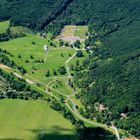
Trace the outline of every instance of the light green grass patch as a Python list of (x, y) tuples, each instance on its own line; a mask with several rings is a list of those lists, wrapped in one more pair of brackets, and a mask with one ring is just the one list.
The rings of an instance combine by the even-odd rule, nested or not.
[(66, 95), (69, 95), (73, 93), (74, 92), (72, 88), (68, 85), (68, 79), (62, 79), (60, 80), (61, 79), (58, 80), (54, 83), (52, 83), (52, 87), (62, 93)]
[(69, 67), (72, 63), (73, 64), (75, 65), (78, 60), (81, 64), (82, 62), (82, 61), (86, 59), (88, 55), (89, 54), (85, 51), (81, 51), (83, 52), (83, 57), (79, 57), (75, 56), (70, 62), (69, 60)]
[(4, 22), (0, 22), (0, 33), (5, 33), (6, 31), (9, 27), (10, 21), (2, 21)]
[(74, 128), (69, 121), (65, 119), (57, 112), (53, 110), (47, 105), (43, 103), (39, 102), (32, 101), (14, 100), (5, 99), (0, 101), (0, 139), (16, 139), (31, 140), (35, 140), (38, 133), (44, 133), (49, 134), (53, 133), (63, 135), (73, 135), (74, 133)]
[(10, 27), (11, 32), (16, 33), (22, 33), (29, 34), (33, 34), (33, 32), (28, 28), (21, 26), (13, 26), (15, 27)]
[(82, 39), (86, 39), (87, 37), (86, 33), (88, 33), (88, 26), (76, 26), (74, 35), (77, 36), (78, 36)]

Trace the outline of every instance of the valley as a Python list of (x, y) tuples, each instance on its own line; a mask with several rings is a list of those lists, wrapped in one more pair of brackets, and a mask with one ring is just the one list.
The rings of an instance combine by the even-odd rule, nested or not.
[[(0, 48), (9, 52), (8, 57), (11, 61), (13, 61), (16, 65), (21, 66), (26, 70), (26, 73), (22, 73), (16, 68), (11, 68), (5, 65), (1, 64), (1, 69), (9, 73), (13, 73), (14, 77), (25, 80), (29, 85), (38, 91), (42, 93), (42, 95), (48, 98), (51, 97), (55, 99), (56, 101), (60, 102), (62, 106), (66, 107), (73, 115), (77, 119), (83, 121), (86, 126), (99, 127), (104, 128), (114, 133), (115, 134), (113, 127), (107, 128), (107, 125), (99, 123), (94, 120), (90, 120), (85, 118), (79, 113), (78, 108), (84, 108), (80, 102), (80, 100), (78, 105), (75, 97), (75, 94), (79, 94), (73, 85), (72, 88), (69, 84), (73, 81), (73, 75), (75, 71), (71, 69), (71, 65), (75, 65), (77, 62), (80, 63), (85, 59), (90, 52), (86, 52), (86, 49), (84, 48), (84, 44), (80, 44), (80, 48), (72, 47), (70, 45), (66, 45), (60, 46), (59, 40), (56, 39), (54, 40), (51, 39), (49, 35), (43, 38), (38, 34), (33, 34), (30, 30), (20, 27), (14, 27), (14, 32), (21, 32), (26, 34), (26, 36), (21, 38), (13, 39), (9, 41), (3, 42), (0, 43)], [(65, 72), (61, 74), (58, 69), (63, 66), (65, 68)], [(76, 57), (78, 51), (82, 51), (83, 55), (82, 57)], [(48, 46), (48, 50), (47, 53), (44, 49), (44, 45)], [(21, 101), (15, 100), (15, 102), (23, 103)], [(85, 26), (83, 29), (86, 34)], [(9, 100), (4, 101), (9, 102), (13, 102)], [(18, 135), (16, 136), (12, 135), (18, 139)], [(75, 32), (79, 35), (78, 31)], [(29, 102), (25, 102), (26, 105)], [(82, 30), (82, 25), (80, 30)], [(40, 100), (40, 105), (42, 102)], [(26, 140), (29, 137), (27, 136)], [(4, 139), (4, 133), (3, 136)], [(14, 100), (13, 103), (14, 105)]]
[(0, 139), (5, 140), (51, 140), (95, 140), (124, 140), (128, 139), (135, 140), (139, 140), (140, 136), (140, 109), (139, 105), (140, 101), (140, 47), (140, 27), (139, 29), (140, 19), (139, 8), (140, 0), (99, 0), (64, 0), (1, 0), (0, 3), (0, 127)]

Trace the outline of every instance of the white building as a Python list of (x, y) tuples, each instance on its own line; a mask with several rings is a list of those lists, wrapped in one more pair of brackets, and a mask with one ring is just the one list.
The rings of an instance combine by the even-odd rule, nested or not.
[(44, 49), (47, 53), (48, 51), (48, 46), (46, 45), (44, 45)]

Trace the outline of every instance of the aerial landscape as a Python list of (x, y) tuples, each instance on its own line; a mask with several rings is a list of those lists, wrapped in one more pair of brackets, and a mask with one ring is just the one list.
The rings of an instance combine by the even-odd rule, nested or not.
[(0, 0), (0, 140), (140, 140), (140, 0)]

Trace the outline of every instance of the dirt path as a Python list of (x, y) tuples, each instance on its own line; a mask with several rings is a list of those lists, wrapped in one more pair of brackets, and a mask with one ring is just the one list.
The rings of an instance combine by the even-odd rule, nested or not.
[(0, 64), (0, 68), (2, 69), (6, 69), (11, 70), (11, 68), (3, 64)]
[[(67, 107), (73, 114), (75, 116), (79, 119), (85, 122), (86, 123), (96, 126), (104, 128), (107, 128), (107, 125), (96, 122), (93, 122), (93, 121), (83, 117), (81, 114), (79, 114), (78, 110), (77, 110), (75, 102), (72, 99), (72, 97), (77, 93), (75, 92), (69, 95), (64, 95), (66, 94), (62, 93), (59, 91), (50, 86), (50, 84), (56, 81), (56, 79), (55, 79), (51, 81), (46, 85), (43, 83), (37, 80), (32, 78), (33, 81), (30, 80), (25, 78), (22, 76), (16, 73), (13, 74), (16, 76), (16, 77), (24, 79), (27, 83), (33, 86), (39, 90), (47, 94), (52, 97), (53, 97), (58, 101), (60, 101), (60, 98), (59, 98), (53, 94), (53, 93), (46, 90), (41, 89), (41, 88), (36, 86), (35, 84), (34, 86), (34, 81), (35, 81), (43, 85), (48, 88), (49, 88), (53, 91), (57, 92), (60, 95), (66, 97), (66, 103), (64, 103)], [(75, 57), (78, 50), (84, 50), (82, 51), (87, 50), (83, 47), (82, 49), (73, 48), (77, 51), (65, 62), (67, 72), (68, 74), (68, 79), (72, 77), (70, 73), (70, 69), (68, 65), (69, 62)], [(109, 127), (113, 130), (114, 130), (117, 138), (117, 140), (120, 140), (120, 138), (117, 128), (115, 126), (111, 126), (113, 127)], [(0, 68), (5, 69), (10, 69), (9, 67), (2, 64), (0, 64)], [(70, 101), (72, 105), (72, 109), (68, 103), (68, 101)], [(46, 57), (48, 56), (45, 56), (45, 60), (46, 62)], [(28, 73), (27, 75), (30, 77), (30, 76)]]
[[(65, 102), (66, 105), (75, 116), (79, 119), (90, 124), (101, 127), (106, 128), (107, 128), (107, 125), (93, 122), (94, 121), (90, 121), (90, 120), (85, 118), (79, 114), (77, 110), (76, 105), (72, 99), (70, 98), (76, 94), (76, 92), (74, 92), (74, 93), (68, 96), (66, 100), (66, 104)], [(70, 69), (68, 65), (69, 61), (70, 61), (76, 56), (77, 52), (75, 52), (65, 63), (68, 75), (68, 79), (72, 77), (70, 73)], [(117, 129), (113, 124), (111, 128), (115, 131), (115, 133), (117, 140), (121, 140)], [(83, 47), (82, 49), (79, 49), (74, 47), (75, 50), (77, 51), (81, 50), (84, 51), (87, 50)], [(73, 109), (69, 106), (68, 101), (72, 101), (71, 102), (73, 106)]]

